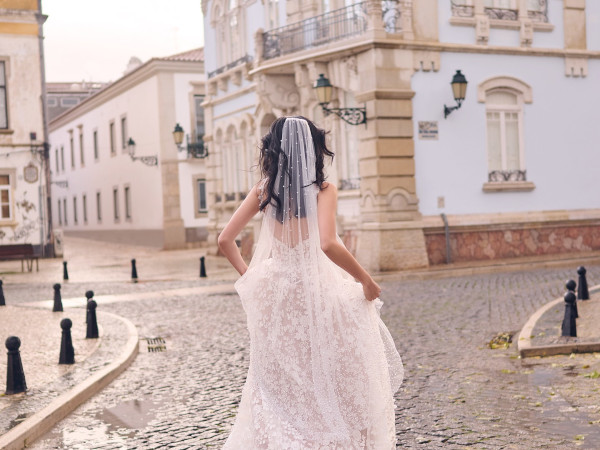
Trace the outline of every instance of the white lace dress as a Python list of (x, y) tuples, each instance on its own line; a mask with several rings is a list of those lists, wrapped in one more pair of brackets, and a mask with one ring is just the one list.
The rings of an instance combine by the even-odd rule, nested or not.
[(284, 215), (270, 205), (266, 207), (257, 247), (248, 270), (235, 284), (245, 310), (250, 338), (250, 366), (234, 426), (225, 445), (224, 449), (344, 449), (394, 449), (396, 445), (393, 395), (402, 383), (403, 366), (391, 336), (379, 315), (382, 302), (378, 299), (370, 302), (365, 299), (361, 285), (331, 261), (321, 250), (318, 232), (317, 207), (318, 188), (310, 182), (314, 179), (314, 151), (305, 125), (297, 120), (298, 127), (283, 134), (292, 137), (304, 133), (296, 142), (306, 142), (305, 146), (282, 146), (289, 161), (289, 169), (300, 168), (290, 176), (283, 170), (279, 192), (284, 201)]

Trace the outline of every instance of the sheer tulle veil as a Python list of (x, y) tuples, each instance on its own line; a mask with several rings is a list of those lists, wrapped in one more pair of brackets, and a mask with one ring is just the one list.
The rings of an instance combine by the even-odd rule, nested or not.
[(249, 269), (235, 284), (246, 312), (250, 339), (250, 367), (236, 422), (225, 448), (395, 449), (394, 396), (403, 379), (403, 366), (392, 337), (380, 318), (381, 300), (369, 302), (364, 298), (361, 285), (326, 257), (320, 247), (317, 208), (316, 160), (313, 140), (308, 122), (301, 118), (286, 118), (283, 128), (277, 173), (273, 189), (274, 197), (265, 209), (259, 238)]

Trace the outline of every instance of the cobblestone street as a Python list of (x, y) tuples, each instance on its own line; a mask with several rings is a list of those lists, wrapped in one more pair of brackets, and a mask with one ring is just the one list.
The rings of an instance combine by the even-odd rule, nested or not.
[[(522, 449), (545, 448), (600, 448), (598, 380), (582, 376), (600, 368), (600, 355), (583, 355), (519, 360), (514, 342), (508, 349), (490, 350), (485, 344), (499, 332), (517, 332), (534, 310), (562, 294), (564, 280), (573, 276), (573, 268), (469, 276), (425, 281), (382, 282), (384, 306), (382, 316), (394, 337), (406, 367), (406, 379), (397, 395), (397, 430), (400, 448), (489, 448)], [(142, 340), (138, 359), (118, 379), (59, 424), (31, 448), (100, 449), (217, 448), (222, 445), (233, 422), (248, 366), (248, 339), (243, 308), (232, 288), (224, 294), (170, 297), (159, 300), (118, 301), (100, 306), (105, 310), (127, 317), (139, 327), (141, 337), (163, 337), (166, 342), (166, 352), (148, 352)], [(197, 286), (199, 282), (145, 283), (145, 291)], [(16, 301), (30, 299), (35, 289), (22, 285), (10, 293)], [(600, 265), (587, 268), (591, 285), (600, 280)], [(131, 289), (132, 284), (114, 283), (110, 290)]]

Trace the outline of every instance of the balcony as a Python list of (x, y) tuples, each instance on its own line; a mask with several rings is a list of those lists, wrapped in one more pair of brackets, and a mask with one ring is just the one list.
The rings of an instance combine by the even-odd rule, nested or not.
[[(305, 50), (360, 35), (367, 30), (368, 20), (366, 2), (360, 2), (352, 5), (309, 18), (299, 22), (268, 31), (263, 34), (263, 59), (270, 59), (299, 51)], [(382, 15), (386, 32), (397, 33), (401, 31), (400, 10), (400, 0), (383, 0), (382, 5)]]

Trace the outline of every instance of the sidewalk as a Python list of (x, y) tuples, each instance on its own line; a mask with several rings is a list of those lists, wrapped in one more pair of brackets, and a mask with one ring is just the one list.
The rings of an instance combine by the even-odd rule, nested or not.
[[(0, 338), (4, 350), (0, 359), (0, 376), (5, 382), (7, 357), (4, 342), (8, 336), (18, 336), (21, 341), (20, 351), (28, 390), (24, 394), (4, 395), (5, 383), (0, 385), (0, 448), (21, 448), (34, 440), (113, 380), (131, 363), (137, 353), (139, 337), (134, 325), (124, 318), (102, 311), (102, 305), (115, 301), (125, 301), (140, 298), (164, 297), (168, 294), (200, 289), (222, 291), (222, 287), (205, 286), (228, 280), (227, 289), (231, 290), (230, 283), (237, 275), (223, 258), (206, 256), (203, 249), (164, 251), (146, 247), (107, 243), (76, 238), (66, 238), (64, 260), (68, 262), (69, 281), (63, 281), (63, 259), (40, 259), (39, 272), (20, 272), (20, 261), (0, 261), (0, 276), (3, 281), (7, 306), (0, 307)], [(99, 339), (85, 339), (85, 291), (91, 287), (96, 291), (94, 297), (98, 304)], [(75, 365), (58, 365), (61, 337), (60, 321), (66, 317), (73, 321), (72, 336), (75, 352)], [(61, 282), (64, 312), (52, 312), (52, 284)], [(199, 279), (200, 256), (205, 256), (206, 270), (210, 278)], [(131, 261), (134, 257), (137, 263), (138, 283), (131, 283)]]
[(598, 325), (600, 321), (600, 285), (590, 288), (590, 300), (577, 300), (578, 317), (576, 323), (577, 337), (563, 337), (561, 328), (565, 310), (565, 303), (562, 297), (549, 302), (533, 314), (521, 330), (519, 337), (518, 346), (521, 357), (546, 356), (577, 353), (600, 352), (600, 329)]

